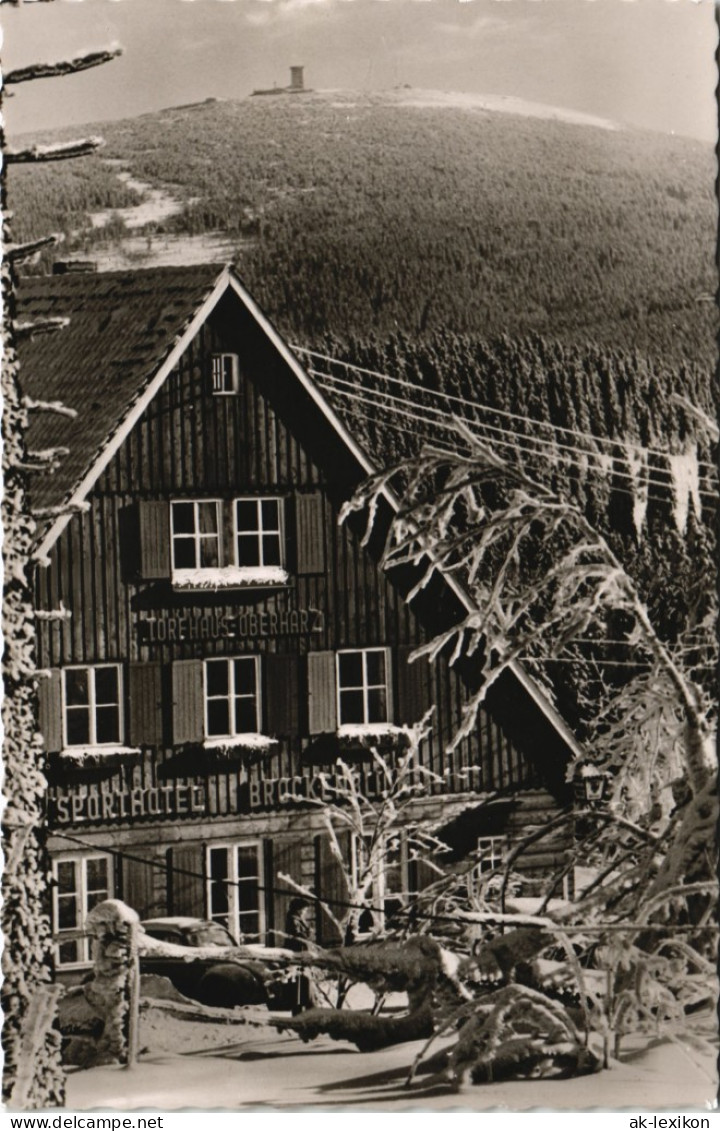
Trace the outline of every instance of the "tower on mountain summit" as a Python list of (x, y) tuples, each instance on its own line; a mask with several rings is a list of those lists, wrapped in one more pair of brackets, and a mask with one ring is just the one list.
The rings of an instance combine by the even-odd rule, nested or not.
[(312, 92), (304, 87), (304, 66), (300, 65), (295, 65), (290, 67), (290, 72), (291, 78), (290, 85), (286, 87), (280, 87), (276, 85), (272, 88), (257, 89), (252, 92), (253, 96), (266, 95), (299, 94)]

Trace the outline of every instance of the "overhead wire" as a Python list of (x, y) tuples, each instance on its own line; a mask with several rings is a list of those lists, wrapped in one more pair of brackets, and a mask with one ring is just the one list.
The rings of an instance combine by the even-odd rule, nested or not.
[[(485, 412), (530, 424), (536, 427), (548, 429), (591, 441), (596, 444), (629, 448), (643, 454), (654, 454), (666, 458), (675, 454), (667, 450), (644, 445), (625, 439), (615, 439), (606, 437), (546, 421), (483, 404), (452, 394), (432, 389), (407, 379), (373, 370), (294, 344), (291, 348), (297, 352), (326, 361), (350, 371), (364, 374), (405, 387), (415, 392), (420, 392), (471, 408), (475, 411)], [(709, 461), (699, 461), (699, 466), (709, 467), (712, 471), (717, 471), (716, 465)]]
[[(101, 845), (59, 830), (53, 830), (53, 834), (79, 846), (123, 860), (127, 860), (163, 871), (166, 875), (170, 873), (206, 882), (210, 879), (209, 875), (186, 868), (180, 868), (173, 865), (169, 867), (162, 860), (138, 856), (113, 846)], [(328, 897), (303, 889), (303, 898), (328, 907), (370, 912), (383, 916), (387, 914), (386, 908), (366, 902), (359, 903), (333, 895)], [(605, 924), (558, 924), (559, 929), (566, 933), (581, 933), (610, 930), (637, 930), (637, 926), (615, 923)], [(697, 932), (711, 929), (720, 930), (720, 927), (699, 926), (692, 924), (643, 924), (643, 930)], [(409, 912), (413, 919), (431, 922), (458, 922), (457, 914), (445, 914), (412, 908)], [(258, 891), (266, 894), (294, 896), (300, 894), (297, 889), (263, 883), (256, 885)], [(226, 887), (235, 887), (239, 890), (246, 881), (223, 878), (220, 882)], [(568, 820), (577, 819), (578, 812), (568, 811)], [(497, 912), (498, 922), (507, 916), (502, 912)], [(464, 876), (453, 877), (462, 883)], [(454, 878), (440, 875), (437, 879)], [(489, 918), (493, 912), (485, 912)], [(417, 896), (421, 892), (409, 893)], [(473, 921), (466, 921), (469, 927)], [(274, 931), (280, 934), (284, 931)]]
[[(481, 421), (470, 421), (464, 418), (459, 419), (472, 430), (483, 429), (501, 436), (508, 436), (534, 444), (551, 451), (553, 460), (561, 458), (570, 463), (579, 463), (569, 459), (570, 453), (577, 453), (586, 459), (599, 461), (611, 458), (600, 453), (565, 444), (559, 446), (551, 441), (507, 429)], [(340, 394), (351, 399), (359, 399), (363, 393), (372, 397), (378, 397), (390, 403), (402, 406), (394, 411), (401, 412), (410, 403), (404, 398), (376, 389), (371, 389), (361, 386), (358, 393), (358, 384), (309, 368), (309, 372), (321, 383), (330, 385), (331, 390), (336, 386), (344, 386)], [(669, 473), (667, 480), (656, 479), (647, 474), (635, 476), (616, 467), (608, 467), (601, 464), (600, 468), (592, 468), (614, 478), (625, 479), (639, 486), (651, 485), (671, 489), (672, 483)], [(442, 409), (433, 406), (413, 404), (412, 407), (452, 421), (452, 417)], [(699, 488), (699, 494), (715, 501), (716, 495)], [(507, 446), (517, 447), (529, 454), (543, 455), (541, 451), (528, 451), (516, 443)], [(366, 402), (382, 407), (382, 402)], [(450, 423), (443, 426), (451, 430), (454, 426)], [(416, 415), (412, 418), (431, 422)], [(345, 393), (345, 387), (355, 391)]]
[[(409, 402), (378, 390), (363, 389), (358, 393), (358, 385), (351, 385), (353, 392), (344, 389), (338, 390), (333, 385), (342, 379), (328, 379), (325, 375), (311, 369), (310, 372), (327, 391), (348, 400), (354, 401), (372, 408), (387, 408), (390, 412), (427, 425), (444, 428), (450, 432), (455, 431), (451, 417), (446, 424), (443, 419), (447, 416), (442, 410), (429, 406), (415, 406), (407, 408)], [(550, 449), (548, 453), (519, 444), (516, 439), (510, 441), (493, 437), (493, 443), (511, 450), (555, 462), (559, 460), (575, 467), (578, 461), (573, 460), (568, 450), (563, 448), (559, 449), (548, 442), (479, 422), (477, 427), (504, 435), (518, 438)], [(603, 472), (615, 478), (622, 478), (642, 487), (654, 486), (672, 491), (672, 485), (670, 479), (666, 482), (649, 478), (640, 480), (627, 473), (617, 470), (610, 471), (602, 467)], [(625, 494), (633, 498), (637, 497), (635, 491), (621, 487), (615, 483), (612, 487), (613, 491)], [(715, 505), (717, 501), (715, 496), (700, 489), (699, 494), (706, 499), (709, 505)], [(648, 492), (648, 500), (664, 504), (668, 503), (668, 499)], [(426, 413), (431, 413), (440, 419), (436, 420), (414, 412), (412, 408), (419, 408)], [(597, 458), (597, 453), (581, 451), (582, 455), (590, 459)], [(417, 437), (417, 429), (402, 428), (401, 430)], [(448, 455), (458, 450), (445, 448)], [(484, 438), (475, 431), (474, 433), (480, 439)], [(396, 428), (395, 423), (390, 423), (390, 427)], [(394, 402), (398, 403), (401, 407), (397, 407)]]
[[(496, 439), (493, 443), (543, 458), (560, 459), (567, 463), (574, 464), (578, 462), (571, 459), (570, 453), (576, 452), (591, 459), (598, 458), (599, 454), (564, 446), (560, 449), (550, 442), (481, 422), (462, 421), (473, 431), (473, 422), (477, 428), (496, 433), (501, 436), (515, 437), (548, 449), (552, 455), (547, 455), (541, 450), (530, 449), (514, 441), (512, 443)], [(363, 388), (361, 392), (357, 392), (358, 385), (335, 378), (330, 378), (310, 368), (310, 373), (319, 379), (320, 383), (331, 382), (330, 391), (335, 383), (350, 386), (355, 392), (341, 391), (341, 395), (353, 400), (361, 401), (374, 407), (383, 407), (383, 401), (369, 400), (368, 397), (380, 397), (384, 400), (406, 406), (410, 403), (406, 400), (378, 390)], [(637, 480), (631, 474), (603, 467), (601, 471), (637, 483), (662, 487), (670, 487), (672, 483), (649, 478)], [(414, 405), (414, 407), (438, 416), (440, 425), (450, 431), (454, 430), (453, 418), (441, 409), (432, 406)], [(404, 407), (395, 409), (391, 404), (389, 409), (424, 423), (436, 423)], [(448, 417), (449, 423), (445, 424), (443, 419)]]

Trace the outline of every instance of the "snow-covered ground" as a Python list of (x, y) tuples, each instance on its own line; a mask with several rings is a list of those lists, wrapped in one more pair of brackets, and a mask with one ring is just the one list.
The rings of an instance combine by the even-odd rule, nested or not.
[[(405, 1110), (416, 1105), (419, 1110), (506, 1110), (516, 1112), (534, 1109), (567, 1110), (705, 1110), (718, 1092), (713, 1058), (702, 1059), (667, 1040), (628, 1042), (621, 1059), (608, 1070), (595, 1075), (568, 1079), (504, 1082), (467, 1087), (459, 1094), (442, 1087), (428, 1088), (421, 1076), (415, 1089), (403, 1087), (407, 1070), (423, 1043), (409, 1043), (370, 1053), (361, 1053), (348, 1043), (319, 1038), (306, 1046), (293, 1035), (278, 1034), (263, 1023), (267, 1015), (258, 1009), (243, 1011), (244, 1020), (227, 1024), (180, 1020), (146, 1010), (141, 1023), (141, 1045), (146, 1048), (134, 1068), (106, 1067), (71, 1072), (68, 1080), (67, 1108), (74, 1111), (101, 1108), (121, 1111), (151, 1109), (163, 1111), (264, 1108), (290, 1110), (311, 1105), (319, 1110)], [(713, 1018), (706, 1018), (704, 1027), (713, 1032)]]

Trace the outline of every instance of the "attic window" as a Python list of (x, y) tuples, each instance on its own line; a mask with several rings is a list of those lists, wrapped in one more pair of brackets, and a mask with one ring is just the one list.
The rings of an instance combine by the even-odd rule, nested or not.
[(237, 355), (232, 353), (220, 353), (212, 355), (212, 389), (214, 395), (233, 395), (239, 392), (239, 360)]

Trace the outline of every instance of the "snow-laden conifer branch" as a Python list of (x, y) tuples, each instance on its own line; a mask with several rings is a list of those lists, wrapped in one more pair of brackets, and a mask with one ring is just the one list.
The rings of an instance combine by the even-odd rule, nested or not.
[(39, 519), (47, 519), (82, 513), (87, 513), (91, 510), (90, 503), (86, 500), (81, 500), (77, 502), (71, 502), (54, 506), (35, 508), (31, 512), (34, 518)]
[(56, 470), (62, 459), (69, 455), (69, 449), (64, 447), (55, 447), (50, 449), (32, 450), (27, 451), (27, 457), (23, 463), (19, 465), (23, 470), (30, 472), (44, 471), (50, 473)]
[(88, 138), (48, 145), (36, 145), (23, 149), (6, 149), (4, 155), (5, 162), (10, 164), (23, 163), (37, 163), (76, 158), (89, 155), (97, 151), (104, 143), (103, 139), (98, 137)]
[(27, 396), (23, 398), (23, 407), (29, 412), (48, 412), (74, 419), (78, 415), (77, 410), (65, 405), (60, 401), (48, 401), (40, 400)]
[(88, 52), (69, 60), (37, 63), (7, 72), (3, 77), (3, 83), (5, 87), (37, 79), (63, 76), (80, 72), (106, 63), (122, 54), (122, 48), (117, 45), (110, 48)]
[(65, 237), (59, 235), (53, 234), (22, 244), (7, 244), (4, 250), (5, 255), (11, 263), (18, 263), (30, 258), (38, 252), (49, 246), (53, 246)]
[(15, 322), (14, 327), (15, 336), (19, 340), (29, 338), (41, 334), (47, 334), (56, 332), (65, 329), (71, 323), (68, 317), (59, 317), (50, 317), (43, 319), (38, 319), (28, 322)]
[(64, 602), (60, 601), (59, 608), (52, 610), (35, 610), (35, 619), (48, 622), (67, 621), (72, 618), (72, 612), (64, 606)]

